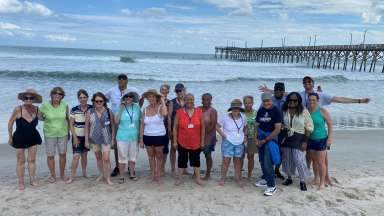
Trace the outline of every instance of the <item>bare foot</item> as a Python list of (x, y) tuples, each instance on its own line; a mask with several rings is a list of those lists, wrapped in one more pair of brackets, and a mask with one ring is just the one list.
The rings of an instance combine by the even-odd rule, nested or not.
[(241, 180), (236, 180), (237, 185), (241, 188), (243, 188), (243, 184), (242, 184)]
[(51, 183), (55, 183), (56, 181), (56, 177), (51, 176), (48, 178), (48, 182)]
[(314, 185), (319, 185), (320, 184), (320, 180), (316, 179), (315, 179), (311, 181), (311, 184)]
[(101, 181), (103, 178), (102, 174), (101, 176), (100, 174), (96, 179), (96, 181)]
[(325, 186), (334, 186), (334, 185), (330, 179), (327, 179), (325, 183)]
[(69, 179), (67, 176), (61, 176), (60, 179), (65, 182)]
[(84, 178), (88, 178), (88, 176), (86, 173), (84, 174), (83, 175)]
[(73, 181), (72, 177), (70, 177), (64, 182), (67, 184), (71, 184)]
[(222, 178), (219, 182), (220, 187), (221, 186), (224, 186), (225, 184), (225, 180), (223, 179)]
[(113, 185), (113, 183), (110, 179), (109, 177), (106, 181), (107, 184), (111, 186)]
[(175, 183), (175, 186), (177, 186), (181, 185), (182, 182), (181, 179), (177, 179)]
[(182, 174), (185, 175), (190, 175), (190, 173), (185, 169)]
[(206, 175), (201, 179), (205, 181), (206, 181), (210, 180), (210, 175)]
[(36, 187), (34, 186), (38, 186), (38, 182), (35, 180), (31, 180), (30, 183), (30, 185)]
[(321, 190), (325, 188), (325, 184), (321, 184), (323, 185), (320, 185), (318, 189)]
[(204, 184), (201, 180), (200, 178), (196, 178), (195, 182), (196, 180), (196, 184), (201, 185), (199, 186), (204, 186)]
[(20, 191), (24, 191), (25, 187), (24, 183), (20, 183), (18, 184), (18, 188)]

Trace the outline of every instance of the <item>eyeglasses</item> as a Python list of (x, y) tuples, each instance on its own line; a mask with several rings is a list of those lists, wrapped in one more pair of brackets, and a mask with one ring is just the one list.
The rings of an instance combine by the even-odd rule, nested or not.
[(55, 92), (52, 94), (57, 95), (63, 96), (64, 94), (61, 92)]
[(27, 100), (34, 100), (34, 97), (30, 96), (26, 96), (22, 99)]
[(104, 102), (103, 100), (95, 100), (95, 103), (100, 104)]

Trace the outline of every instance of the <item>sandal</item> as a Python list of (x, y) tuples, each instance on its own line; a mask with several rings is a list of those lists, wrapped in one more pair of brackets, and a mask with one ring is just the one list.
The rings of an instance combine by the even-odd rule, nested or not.
[(135, 176), (130, 176), (129, 178), (131, 179), (129, 180), (136, 181), (139, 179)]
[(123, 184), (125, 181), (125, 179), (123, 177), (119, 179), (119, 184)]

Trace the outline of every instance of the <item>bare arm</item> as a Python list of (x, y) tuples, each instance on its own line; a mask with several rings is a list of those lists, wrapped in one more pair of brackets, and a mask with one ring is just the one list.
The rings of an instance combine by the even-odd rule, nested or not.
[(222, 126), (221, 125), (217, 123), (216, 126), (216, 130), (223, 139), (226, 139), (226, 135), (224, 133), (221, 128)]
[(14, 122), (15, 122), (18, 115), (19, 112), (20, 114), (20, 107), (16, 107), (13, 112), (8, 122), (8, 134), (9, 138), (8, 143), (10, 145), (12, 144), (13, 132), (13, 128)]
[(124, 111), (123, 107), (125, 106), (121, 105), (120, 104), (120, 108), (119, 111), (115, 117), (115, 123), (117, 128), (118, 126), (118, 125), (120, 121), (123, 110)]
[(342, 103), (346, 104), (357, 103), (365, 103), (363, 104), (369, 103), (370, 99), (368, 98), (356, 99), (344, 97), (333, 96), (335, 97), (332, 97), (331, 102), (334, 103)]
[(91, 112), (87, 111), (85, 119), (84, 133), (85, 139), (85, 145), (88, 149), (89, 147), (89, 135), (90, 119), (90, 113)]
[(69, 120), (69, 127), (72, 135), (73, 143), (74, 146), (78, 146), (79, 142), (79, 140), (78, 140), (74, 125), (75, 123), (75, 119), (72, 117), (70, 117)]
[(110, 126), (111, 124), (112, 138), (112, 146), (115, 147), (116, 147), (115, 138), (116, 130), (116, 126), (114, 117), (111, 110), (109, 108), (108, 110), (108, 114), (111, 121)]
[(178, 119), (177, 115), (176, 115), (173, 128), (173, 142), (172, 144), (175, 149), (177, 147), (177, 143), (178, 129), (177, 131), (178, 127)]
[(141, 115), (140, 122), (140, 128), (139, 139), (139, 143), (141, 148), (144, 148), (143, 138), (144, 130), (144, 123), (145, 111), (145, 107)]
[(280, 123), (275, 123), (274, 125), (275, 127), (271, 134), (265, 138), (265, 142), (266, 141), (264, 144), (273, 139), (280, 133), (282, 124)]
[(160, 114), (162, 117), (166, 117), (168, 116), (168, 112), (167, 107), (165, 103), (163, 96), (160, 101), (161, 101), (160, 106), (161, 106), (160, 109)]
[(167, 126), (169, 138), (170, 138), (171, 142), (173, 142), (172, 133), (173, 132), (172, 129), (173, 131), (172, 126), (172, 119), (173, 107), (173, 103), (171, 100), (168, 107), (168, 126)]
[(202, 115), (200, 120), (201, 124), (201, 148), (203, 148), (205, 144), (205, 124), (203, 115)]
[(333, 142), (333, 127), (332, 120), (329, 113), (326, 109), (322, 108), (320, 109), (322, 110), (320, 110), (324, 118), (327, 125), (328, 131), (328, 135), (327, 146), (329, 147)]

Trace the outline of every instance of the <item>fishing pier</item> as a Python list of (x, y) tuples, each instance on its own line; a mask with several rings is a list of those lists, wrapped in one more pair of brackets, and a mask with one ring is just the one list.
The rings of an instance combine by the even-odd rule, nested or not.
[(215, 47), (215, 58), (222, 59), (226, 59), (236, 61), (269, 63), (282, 63), (301, 64), (312, 68), (327, 69), (331, 69), (375, 72), (377, 64), (381, 66), (381, 72), (384, 73), (384, 44), (362, 44), (360, 45), (335, 45), (313, 46), (292, 46), (256, 48), (226, 47)]

